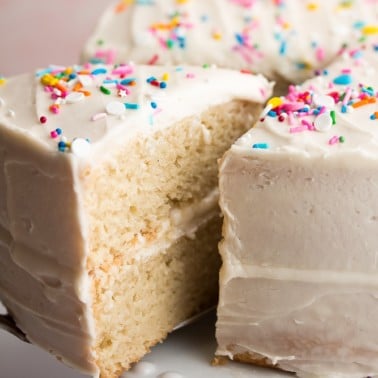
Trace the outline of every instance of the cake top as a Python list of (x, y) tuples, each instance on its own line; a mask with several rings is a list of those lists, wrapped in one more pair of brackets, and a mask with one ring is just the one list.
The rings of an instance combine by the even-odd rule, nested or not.
[(269, 100), (257, 125), (238, 140), (233, 147), (235, 151), (239, 150), (253, 154), (272, 153), (296, 153), (312, 156), (316, 155), (326, 157), (331, 154), (355, 152), (378, 158), (378, 45), (374, 45), (362, 50), (354, 50), (344, 54), (335, 63), (301, 86), (291, 86), (286, 96), (282, 97), (274, 97)]
[(52, 66), (32, 74), (27, 74), (2, 80), (0, 87), (0, 127), (10, 128), (30, 138), (43, 148), (62, 153), (70, 153), (81, 158), (90, 156), (96, 149), (104, 150), (140, 132), (149, 132), (168, 126), (181, 119), (205, 110), (210, 106), (227, 102), (234, 99), (240, 99), (263, 103), (271, 93), (271, 86), (265, 78), (247, 73), (219, 69), (207, 66), (201, 67), (166, 67), (152, 66), (87, 64), (83, 66), (62, 67)]
[(145, 1), (121, 0), (108, 8), (88, 42), (84, 50), (84, 59), (109, 63), (131, 61), (142, 63), (159, 64), (172, 63), (176, 64), (185, 63), (198, 65), (207, 64), (215, 64), (221, 67), (240, 69), (248, 69), (272, 78), (282, 76), (290, 81), (299, 82), (312, 75), (314, 69), (325, 66), (348, 45), (359, 44), (372, 38), (378, 31), (378, 0), (338, 0), (316, 1), (278, 0), (150, 0)]

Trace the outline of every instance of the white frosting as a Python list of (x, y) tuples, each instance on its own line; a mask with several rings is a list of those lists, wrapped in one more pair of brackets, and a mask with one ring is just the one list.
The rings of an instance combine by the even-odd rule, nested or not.
[[(38, 73), (9, 78), (0, 89), (0, 297), (20, 327), (31, 341), (50, 351), (68, 363), (93, 374), (98, 374), (93, 359), (92, 343), (95, 336), (91, 308), (90, 283), (86, 268), (88, 233), (87, 217), (82, 199), (83, 193), (82, 170), (111, 158), (118, 148), (134, 138), (168, 127), (184, 117), (197, 115), (211, 107), (237, 98), (262, 104), (270, 94), (271, 86), (263, 77), (212, 68), (125, 66), (90, 66), (69, 68), (53, 67)], [(168, 240), (159, 240), (154, 246), (140, 245), (140, 258), (159, 252), (181, 236), (195, 232), (194, 222), (213, 215), (217, 195), (215, 191), (190, 210), (172, 211), (172, 219), (167, 221), (176, 224)], [(152, 76), (156, 77), (158, 88), (146, 80)], [(60, 114), (52, 114), (57, 108)], [(116, 102), (124, 107), (124, 112)]]
[[(296, 372), (300, 377), (364, 377), (378, 374), (377, 324), (374, 315), (378, 307), (378, 245), (376, 235), (378, 215), (377, 167), (378, 161), (378, 121), (373, 115), (378, 109), (378, 52), (371, 45), (357, 55), (347, 54), (328, 68), (328, 72), (307, 82), (302, 87), (292, 88), (286, 98), (273, 98), (263, 113), (265, 119), (237, 141), (222, 161), (220, 168), (220, 202), (225, 217), (224, 228), (224, 240), (221, 245), (223, 265), (220, 277), (220, 296), (217, 327), (218, 354), (232, 357), (237, 354), (257, 353), (283, 369)], [(333, 110), (336, 122), (327, 131), (317, 131), (315, 127), (319, 115), (311, 114), (316, 107), (325, 104), (324, 114), (330, 117)], [(327, 97), (332, 95), (340, 98), (336, 103)]]
[(108, 8), (86, 45), (83, 54), (84, 60), (118, 62), (133, 61), (141, 63), (153, 62), (158, 64), (171, 63), (177, 64), (182, 63), (201, 65), (207, 63), (229, 68), (246, 69), (265, 74), (269, 77), (281, 76), (291, 81), (297, 82), (311, 75), (314, 69), (327, 65), (343, 48), (344, 44), (356, 44), (361, 38), (370, 37), (372, 26), (378, 26), (378, 6), (376, 0), (358, 0), (350, 1), (330, 0), (326, 1), (268, 0), (188, 0), (184, 1), (170, 0), (155, 0), (153, 1), (119, 1)]

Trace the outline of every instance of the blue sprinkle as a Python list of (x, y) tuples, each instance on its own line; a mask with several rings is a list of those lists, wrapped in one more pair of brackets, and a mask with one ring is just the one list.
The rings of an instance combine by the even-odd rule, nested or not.
[(149, 76), (151, 77), (147, 78), (146, 82), (147, 80), (147, 83), (151, 83), (152, 81), (156, 81), (156, 78), (153, 76)]
[(72, 73), (69, 75), (69, 79), (71, 79), (71, 80), (76, 78), (77, 76), (77, 74), (76, 73)]
[(354, 52), (352, 56), (354, 59), (359, 59), (363, 57), (363, 54), (361, 50), (357, 50), (359, 51)]
[(60, 128), (58, 128), (55, 130), (58, 135), (61, 135), (62, 133), (62, 129)]
[(124, 103), (126, 109), (135, 110), (139, 109), (139, 104), (135, 103)]
[(235, 36), (236, 39), (239, 44), (242, 45), (244, 44), (244, 39), (242, 35), (238, 33), (236, 33)]
[(102, 58), (98, 58), (92, 57), (94, 58), (91, 58), (89, 62), (92, 64), (96, 64), (105, 63), (105, 62)]
[(176, 67), (175, 71), (178, 72), (182, 72), (183, 71), (183, 67), (179, 66), (177, 67)]
[(93, 75), (105, 74), (107, 73), (107, 69), (103, 68), (98, 68), (94, 70), (90, 73)]
[(252, 148), (255, 149), (268, 149), (269, 147), (268, 143), (255, 143), (257, 144), (253, 144)]
[(47, 68), (47, 69), (40, 70), (36, 72), (36, 77), (40, 77), (48, 73), (51, 73), (52, 69), (51, 68)]
[(371, 114), (373, 115), (370, 115), (370, 119), (373, 120), (377, 119), (376, 118), (375, 114)]
[(58, 144), (58, 150), (62, 152), (64, 152), (66, 147), (66, 143), (62, 141), (61, 140)]
[(161, 89), (165, 89), (167, 87), (167, 83), (165, 82), (161, 82), (159, 86), (160, 86)]
[(362, 87), (361, 91), (364, 93), (366, 93), (371, 96), (374, 96), (375, 94), (373, 89), (372, 88)]
[(137, 80), (134, 78), (126, 78), (128, 79), (123, 79), (120, 83), (123, 85), (127, 85)]
[(377, 51), (378, 53), (378, 44), (375, 44), (373, 47), (374, 51)]
[(205, 14), (201, 16), (200, 19), (202, 22), (207, 22), (209, 18), (207, 14)]
[(287, 45), (286, 41), (281, 41), (280, 49), (279, 50), (279, 54), (281, 55), (285, 55), (287, 50)]
[(266, 114), (270, 117), (276, 117), (277, 115), (277, 113), (275, 111), (271, 110)]
[(356, 29), (361, 29), (365, 26), (365, 22), (361, 21), (358, 21), (354, 23), (353, 26)]
[(329, 72), (327, 69), (324, 69), (323, 71), (323, 75), (326, 76), (328, 76)]
[(114, 79), (107, 79), (103, 81), (103, 84), (117, 84), (118, 82), (118, 80)]
[(157, 107), (157, 103), (155, 102), (151, 102), (151, 107), (154, 109), (158, 108)]
[(347, 106), (346, 105), (342, 105), (341, 110), (342, 113), (346, 113), (347, 111)]
[(343, 74), (337, 77), (333, 80), (333, 83), (339, 85), (348, 85), (352, 83), (352, 79), (351, 75), (347, 74)]

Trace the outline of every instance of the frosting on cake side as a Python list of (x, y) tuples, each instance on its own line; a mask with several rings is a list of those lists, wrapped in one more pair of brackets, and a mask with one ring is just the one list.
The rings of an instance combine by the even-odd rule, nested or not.
[(257, 125), (238, 140), (226, 154), (220, 165), (220, 202), (225, 218), (221, 248), (223, 265), (220, 276), (220, 296), (217, 327), (218, 354), (249, 362), (258, 361), (297, 373), (300, 377), (363, 377), (378, 374), (377, 346), (376, 341), (378, 330), (374, 317), (378, 297), (377, 260), (378, 245), (376, 236), (378, 207), (377, 174), (378, 146), (378, 52), (375, 44), (357, 52), (349, 52), (313, 79), (298, 87), (292, 86), (286, 96), (270, 100)]

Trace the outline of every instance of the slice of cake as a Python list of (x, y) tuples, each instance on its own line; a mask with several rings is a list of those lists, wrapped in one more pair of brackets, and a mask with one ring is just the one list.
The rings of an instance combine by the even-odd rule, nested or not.
[(376, 316), (378, 309), (378, 72), (378, 51), (377, 46), (345, 56), (317, 77), (300, 87), (291, 87), (287, 96), (270, 100), (261, 121), (233, 145), (220, 163), (220, 202), (224, 214), (223, 241), (220, 248), (223, 261), (220, 277), (220, 295), (217, 326), (218, 355), (246, 362), (270, 365), (297, 373), (300, 377), (364, 377), (378, 374), (378, 328)]
[(86, 372), (106, 378), (116, 377), (146, 353), (180, 322), (216, 303), (218, 291), (218, 271), (220, 263), (216, 246), (221, 234), (217, 186), (217, 160), (253, 123), (271, 92), (271, 86), (263, 77), (212, 68), (86, 65), (69, 67), (55, 67), (8, 79), (0, 88), (0, 298), (28, 340), (48, 350), (62, 360)]
[(200, 65), (205, 64), (215, 64), (221, 67), (240, 69), (248, 69), (265, 75), (270, 78), (299, 82), (313, 75), (314, 69), (324, 67), (348, 46), (363, 42), (373, 34), (378, 20), (378, 8), (376, 0), (364, 0), (345, 1), (337, 0), (315, 1), (281, 0), (164, 0), (143, 1), (121, 0), (108, 7), (83, 50), (83, 59), (110, 63), (130, 61), (153, 64), (184, 63)]

